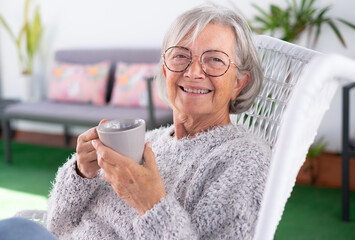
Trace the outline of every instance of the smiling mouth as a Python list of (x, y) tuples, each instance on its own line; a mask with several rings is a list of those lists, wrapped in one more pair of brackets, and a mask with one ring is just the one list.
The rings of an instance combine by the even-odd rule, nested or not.
[(189, 93), (202, 94), (207, 94), (213, 91), (210, 90), (200, 89), (195, 89), (187, 88), (180, 86), (181, 89), (185, 92)]

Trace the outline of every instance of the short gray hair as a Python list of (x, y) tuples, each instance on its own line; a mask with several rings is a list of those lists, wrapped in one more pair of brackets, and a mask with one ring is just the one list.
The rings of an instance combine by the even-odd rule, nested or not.
[[(240, 93), (234, 101), (231, 100), (229, 112), (232, 113), (240, 113), (248, 110), (254, 101), (262, 86), (263, 75), (256, 50), (255, 49), (251, 36), (250, 30), (247, 23), (241, 15), (234, 11), (223, 7), (214, 5), (208, 6), (207, 5), (194, 8), (184, 13), (177, 18), (170, 27), (165, 36), (162, 45), (162, 55), (168, 47), (176, 45), (184, 38), (191, 36), (189, 40), (192, 42), (205, 27), (210, 23), (231, 27), (235, 33), (236, 41), (236, 63), (239, 70), (238, 72), (246, 71), (250, 73), (250, 80), (248, 84)], [(167, 95), (166, 82), (162, 68), (160, 67), (156, 76), (156, 82), (159, 96), (167, 103), (171, 106)], [(164, 64), (162, 57), (160, 61), (160, 66)]]

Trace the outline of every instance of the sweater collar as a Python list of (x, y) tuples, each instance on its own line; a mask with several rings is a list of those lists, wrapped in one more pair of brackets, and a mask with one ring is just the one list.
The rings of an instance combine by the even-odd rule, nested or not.
[(200, 132), (200, 133), (193, 137), (189, 136), (184, 137), (178, 140), (175, 136), (175, 130), (174, 125), (170, 125), (168, 133), (170, 138), (172, 138), (177, 141), (183, 141), (198, 140), (202, 138), (208, 137), (223, 136), (225, 137), (227, 134), (227, 136), (233, 133), (235, 134), (238, 133), (243, 133), (247, 132), (247, 131), (244, 126), (232, 124), (233, 123), (230, 123), (225, 125), (215, 126), (205, 131)]

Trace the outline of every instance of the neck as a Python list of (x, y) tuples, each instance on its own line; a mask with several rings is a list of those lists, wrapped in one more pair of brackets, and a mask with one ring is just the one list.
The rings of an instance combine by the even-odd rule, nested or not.
[(174, 118), (175, 136), (179, 139), (180, 139), (187, 136), (195, 137), (194, 136), (199, 133), (213, 128), (214, 127), (229, 124), (230, 122), (229, 113), (221, 115), (217, 117), (199, 116), (193, 116), (176, 112), (175, 110), (174, 112)]

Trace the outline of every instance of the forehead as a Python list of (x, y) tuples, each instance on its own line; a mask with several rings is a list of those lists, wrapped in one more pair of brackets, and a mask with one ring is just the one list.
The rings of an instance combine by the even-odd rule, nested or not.
[(194, 33), (192, 31), (183, 38), (178, 44), (178, 45), (186, 47), (191, 49), (195, 54), (200, 53), (204, 51), (211, 50), (219, 50), (231, 54), (233, 53), (236, 45), (236, 37), (234, 31), (230, 26), (215, 24), (210, 23), (204, 28), (199, 32), (195, 38), (193, 37)]

